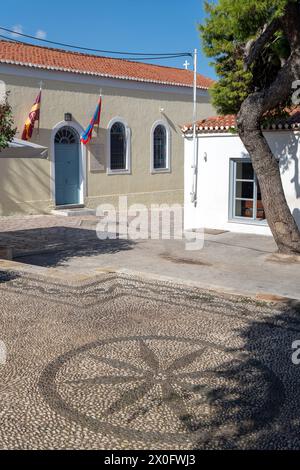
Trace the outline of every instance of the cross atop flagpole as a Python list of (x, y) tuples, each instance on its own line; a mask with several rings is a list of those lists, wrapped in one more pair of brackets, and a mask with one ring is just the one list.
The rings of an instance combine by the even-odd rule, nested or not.
[(183, 65), (184, 66), (187, 71), (190, 64), (190, 63), (186, 60)]

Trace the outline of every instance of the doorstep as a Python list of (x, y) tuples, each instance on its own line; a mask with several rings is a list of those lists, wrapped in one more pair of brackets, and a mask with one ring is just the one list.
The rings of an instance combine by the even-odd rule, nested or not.
[(91, 216), (95, 216), (96, 214), (96, 210), (87, 208), (82, 205), (67, 205), (65, 206), (58, 206), (53, 210), (51, 212), (52, 215), (71, 217)]

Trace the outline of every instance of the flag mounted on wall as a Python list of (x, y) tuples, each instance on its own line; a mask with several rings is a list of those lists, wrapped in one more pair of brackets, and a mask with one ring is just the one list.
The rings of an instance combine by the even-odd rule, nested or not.
[(102, 103), (102, 98), (100, 95), (98, 104), (95, 112), (93, 117), (90, 122), (90, 123), (87, 128), (81, 136), (81, 142), (86, 145), (89, 143), (92, 137), (92, 133), (95, 125), (99, 126), (100, 122)]
[(22, 135), (22, 140), (23, 140), (27, 141), (31, 139), (34, 127), (36, 121), (39, 121), (40, 117), (41, 99), (42, 90), (40, 88), (40, 91), (33, 105), (26, 121), (24, 127)]

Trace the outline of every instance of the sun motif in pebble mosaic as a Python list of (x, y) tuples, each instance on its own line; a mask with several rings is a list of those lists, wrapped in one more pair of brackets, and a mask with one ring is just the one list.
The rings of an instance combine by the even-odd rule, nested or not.
[[(259, 427), (261, 422), (270, 421), (275, 417), (282, 402), (281, 383), (273, 373), (257, 361), (250, 361), (239, 370), (239, 361), (218, 345), (186, 338), (162, 336), (136, 336), (107, 339), (88, 344), (62, 355), (48, 365), (40, 378), (40, 389), (49, 405), (57, 412), (62, 413), (65, 418), (76, 422), (94, 432), (112, 433), (116, 437), (153, 442), (157, 441), (171, 443), (205, 446), (205, 441), (217, 441), (226, 426), (228, 442), (235, 437), (236, 432), (250, 432), (252, 427)], [(243, 407), (236, 406), (236, 397), (243, 400)], [(277, 386), (278, 394), (272, 396), (271, 389)], [(220, 400), (227, 403), (227, 407), (220, 407)], [(249, 381), (255, 384), (255, 392), (249, 385)], [(241, 374), (246, 379), (241, 381)]]

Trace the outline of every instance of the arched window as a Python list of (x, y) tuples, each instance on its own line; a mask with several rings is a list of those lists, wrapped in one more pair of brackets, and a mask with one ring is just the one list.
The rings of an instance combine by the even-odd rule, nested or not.
[(109, 126), (109, 154), (108, 171), (109, 173), (128, 172), (130, 171), (130, 163), (129, 159), (130, 155), (130, 131), (127, 125), (119, 118), (115, 118)]
[(170, 167), (169, 156), (169, 144), (170, 134), (169, 129), (165, 123), (159, 121), (154, 124), (152, 128), (151, 138), (152, 142), (152, 171), (154, 172), (165, 171), (169, 171)]

